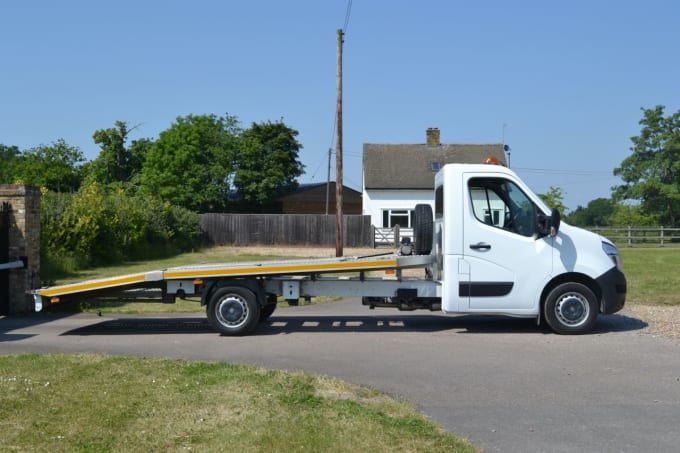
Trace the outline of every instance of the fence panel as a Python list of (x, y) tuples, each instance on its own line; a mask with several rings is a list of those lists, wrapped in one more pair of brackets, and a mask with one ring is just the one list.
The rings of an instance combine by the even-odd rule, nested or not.
[[(200, 215), (201, 221), (200, 225), (203, 232), (205, 242), (210, 244), (225, 245), (301, 245), (310, 246), (314, 245), (329, 246), (335, 246), (335, 216), (304, 214), (227, 214), (211, 213)], [(371, 231), (370, 216), (352, 215), (343, 216), (343, 242), (346, 247), (367, 247), (371, 245)]]
[[(200, 214), (202, 229), (206, 243), (221, 245), (274, 245), (335, 246), (335, 216), (298, 214), (213, 214)], [(413, 228), (376, 228), (371, 225), (370, 216), (348, 215), (343, 217), (343, 227), (344, 245), (348, 247), (364, 247), (395, 246), (404, 236), (413, 239)], [(654, 227), (628, 227), (624, 228), (604, 227), (594, 227), (586, 229), (604, 236), (621, 246), (680, 246), (680, 228)]]
[[(656, 227), (627, 227), (623, 228), (607, 227), (586, 227), (586, 229), (606, 237), (618, 245), (631, 247), (638, 246), (680, 246), (680, 228)], [(373, 237), (374, 247), (383, 246), (395, 246), (404, 237), (410, 237), (413, 241), (413, 229), (394, 227), (396, 228), (374, 228)]]
[(623, 228), (603, 227), (586, 228), (615, 242), (618, 245), (625, 245), (630, 247), (639, 246), (658, 246), (662, 247), (670, 245), (680, 245), (680, 228), (654, 227), (627, 227)]

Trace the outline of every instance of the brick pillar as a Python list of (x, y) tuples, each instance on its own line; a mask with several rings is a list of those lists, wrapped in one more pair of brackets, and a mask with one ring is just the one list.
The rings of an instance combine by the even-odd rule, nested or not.
[(8, 261), (24, 260), (27, 265), (23, 268), (0, 271), (8, 273), (9, 292), (8, 297), (7, 314), (25, 313), (33, 311), (33, 299), (26, 291), (40, 287), (40, 191), (37, 187), (21, 185), (0, 185), (0, 203), (5, 203), (5, 207), (9, 209), (8, 221), (9, 235), (9, 246), (7, 252)]

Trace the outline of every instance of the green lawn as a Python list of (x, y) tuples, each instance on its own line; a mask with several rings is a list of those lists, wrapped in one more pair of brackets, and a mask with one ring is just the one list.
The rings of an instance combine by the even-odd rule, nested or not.
[(260, 261), (276, 259), (288, 259), (293, 257), (288, 255), (274, 255), (267, 253), (269, 249), (253, 247), (249, 248), (223, 247), (204, 248), (203, 249), (166, 258), (141, 261), (127, 262), (115, 265), (96, 267), (70, 272), (64, 275), (48, 275), (44, 277), (50, 280), (50, 284), (63, 284), (83, 280), (122, 275), (187, 265), (207, 263)]
[(680, 305), (680, 255), (680, 248), (629, 248), (621, 247), (620, 250), (628, 285), (627, 303), (654, 305)]
[(25, 355), (0, 357), (0, 451), (80, 452), (179, 451), (221, 451), (250, 452), (306, 451), (351, 452), (359, 451), (470, 452), (476, 451), (469, 443), (446, 432), (420, 414), (410, 405), (398, 402), (373, 391), (328, 378), (219, 363), (192, 362), (160, 359), (141, 359), (82, 354), (78, 355)]

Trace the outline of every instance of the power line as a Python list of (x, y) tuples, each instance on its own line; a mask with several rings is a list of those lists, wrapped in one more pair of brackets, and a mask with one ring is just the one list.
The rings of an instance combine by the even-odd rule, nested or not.
[(343, 35), (346, 34), (348, 27), (351, 11), (352, 4), (352, 0), (348, 0), (348, 2), (346, 10), (346, 14), (343, 29)]
[(610, 171), (598, 171), (580, 170), (558, 169), (529, 168), (528, 168), (516, 167), (512, 169), (516, 171), (521, 171), (526, 173), (547, 174), (571, 175), (580, 176), (613, 176), (613, 173)]
[[(344, 22), (342, 33), (344, 38), (348, 28), (352, 5), (352, 0), (348, 0)], [(334, 115), (333, 123), (330, 142), (328, 148), (333, 149), (335, 144), (336, 135), (337, 119), (337, 115)]]
[[(348, 3), (346, 9), (346, 13), (344, 21), (343, 29), (342, 30), (343, 38), (347, 31), (349, 23), (350, 16), (351, 14), (352, 0), (348, 0)], [(335, 140), (335, 134), (337, 123), (337, 117), (335, 114), (334, 117), (331, 137), (329, 148), (334, 148)]]

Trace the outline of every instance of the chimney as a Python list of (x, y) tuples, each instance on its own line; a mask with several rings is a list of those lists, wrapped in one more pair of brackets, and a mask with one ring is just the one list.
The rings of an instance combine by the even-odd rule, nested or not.
[(441, 144), (440, 141), (440, 133), (439, 128), (428, 128), (426, 132), (426, 137), (427, 139), (426, 144), (429, 146), (438, 146)]

